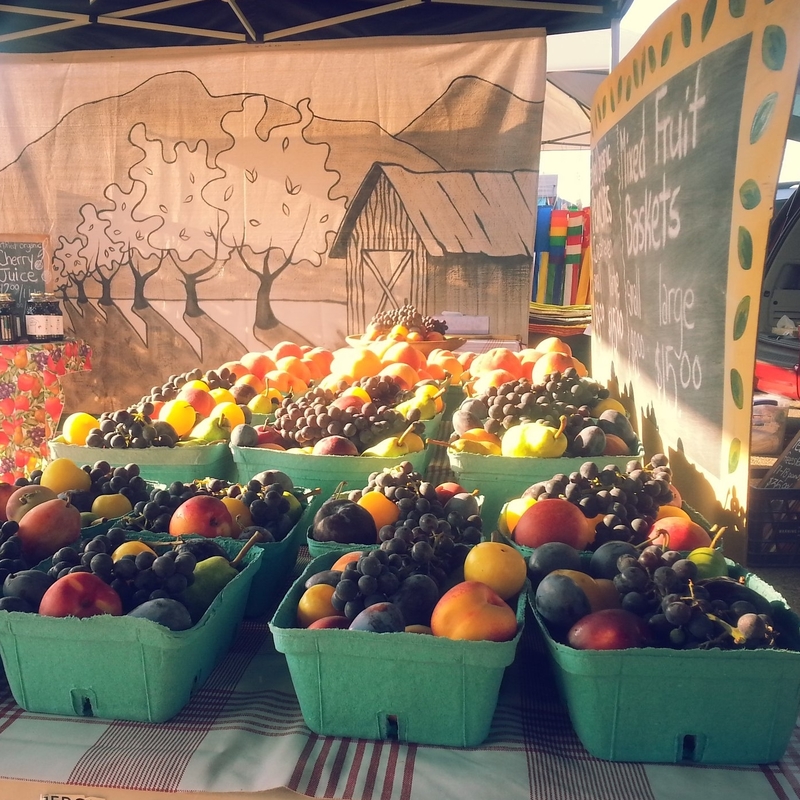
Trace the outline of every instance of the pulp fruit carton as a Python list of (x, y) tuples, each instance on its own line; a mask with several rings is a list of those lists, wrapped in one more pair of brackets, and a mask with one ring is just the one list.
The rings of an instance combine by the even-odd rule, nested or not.
[(283, 599), (269, 625), (277, 651), (284, 653), (306, 725), (320, 735), (375, 739), (395, 739), (406, 742), (463, 747), (476, 746), (487, 738), (505, 669), (513, 661), (523, 625), (527, 595), (521, 592), (517, 606), (518, 631), (515, 638), (509, 642), (457, 641), (417, 633), (378, 633), (335, 629), (311, 630), (296, 627), (297, 608), (307, 577), (331, 566), (343, 551), (339, 550), (314, 558)]
[(389, 458), (365, 456), (317, 455), (272, 450), (267, 448), (230, 446), (238, 482), (245, 483), (253, 476), (264, 470), (280, 470), (291, 476), (296, 484), (312, 488), (319, 488), (323, 496), (330, 496), (342, 480), (346, 482), (346, 489), (362, 487), (366, 484), (370, 473), (394, 466), (405, 459), (413, 464), (415, 471), (424, 472), (429, 458), (429, 447), (406, 456)]
[(47, 443), (51, 458), (66, 457), (80, 465), (91, 464), (101, 460), (107, 461), (111, 466), (123, 466), (133, 462), (139, 465), (141, 476), (147, 480), (168, 484), (176, 480), (187, 482), (208, 477), (230, 480), (233, 469), (233, 462), (228, 444), (224, 442), (216, 442), (202, 445), (132, 449), (97, 448), (68, 444), (57, 437)]
[[(552, 638), (545, 624), (533, 610), (551, 660), (561, 696), (568, 708), (573, 727), (585, 748), (595, 757), (615, 761), (718, 764), (764, 764), (780, 760), (788, 745), (800, 707), (800, 651), (789, 649), (710, 649), (632, 648), (624, 650), (576, 650)], [(761, 579), (730, 562), (731, 573), (768, 599), (788, 630), (794, 633), (792, 647), (800, 645), (800, 619), (786, 607), (784, 599)]]
[[(244, 568), (219, 593), (198, 623), (188, 630), (175, 632), (150, 620), (125, 616), (104, 615), (82, 619), (73, 617), (57, 618), (19, 612), (0, 613), (0, 654), (11, 691), (18, 705), (29, 712), (161, 723), (171, 718), (185, 706), (230, 648), (245, 610), (251, 583), (260, 566), (262, 551), (254, 547), (244, 558)], [(243, 544), (234, 540), (219, 539), (232, 558)]]
[(458, 483), (469, 491), (479, 488), (485, 499), (482, 514), (487, 525), (495, 526), (504, 503), (520, 495), (534, 483), (547, 480), (560, 473), (568, 475), (587, 461), (594, 461), (601, 465), (616, 463), (623, 472), (629, 461), (640, 457), (640, 455), (612, 456), (539, 458), (530, 457), (487, 456), (470, 453), (458, 453), (448, 450), (450, 467)]

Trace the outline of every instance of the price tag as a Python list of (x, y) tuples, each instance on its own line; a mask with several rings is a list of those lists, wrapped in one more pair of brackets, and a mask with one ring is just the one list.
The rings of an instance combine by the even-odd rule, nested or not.
[(54, 794), (49, 793), (40, 795), (40, 800), (104, 800), (106, 799), (98, 796), (93, 796), (82, 794), (71, 794), (67, 795), (59, 792)]

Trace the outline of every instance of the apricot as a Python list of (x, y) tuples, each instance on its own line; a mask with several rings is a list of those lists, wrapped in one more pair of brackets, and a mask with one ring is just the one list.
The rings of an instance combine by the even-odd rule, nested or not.
[(203, 389), (196, 387), (191, 387), (183, 386), (178, 393), (177, 399), (186, 400), (194, 409), (196, 413), (205, 417), (209, 416), (217, 402), (208, 389)]
[(553, 372), (558, 372), (563, 373), (570, 368), (576, 368), (576, 359), (569, 355), (555, 351), (549, 351), (544, 353), (535, 363), (531, 372), (531, 381), (535, 384), (543, 384), (547, 375)]
[(306, 384), (310, 383), (311, 377), (309, 369), (303, 362), (301, 358), (296, 356), (287, 356), (279, 359), (276, 363), (277, 369), (286, 372), (295, 377), (300, 379)]
[(330, 372), (330, 366), (333, 359), (333, 354), (331, 350), (323, 347), (313, 347), (303, 355), (303, 360), (310, 360), (317, 364), (323, 376)]
[(277, 363), (278, 360), (286, 356), (294, 356), (298, 358), (302, 358), (303, 353), (298, 344), (290, 341), (282, 341), (275, 345), (272, 349), (270, 353), (271, 358)]
[(430, 625), (433, 635), (456, 640), (472, 640), (507, 641), (514, 638), (517, 628), (516, 615), (509, 605), (490, 587), (480, 581), (464, 581), (453, 586), (439, 599), (432, 612)]
[(497, 369), (481, 373), (472, 385), (473, 396), (483, 394), (491, 387), (498, 387), (507, 382), (515, 380), (518, 377), (506, 370), (502, 369)]
[(228, 370), (238, 378), (246, 374), (251, 370), (239, 361), (232, 361), (234, 360), (223, 363), (217, 370), (217, 372), (227, 368)]
[(514, 530), (513, 537), (518, 544), (530, 547), (537, 547), (547, 542), (560, 541), (582, 551), (594, 535), (589, 522), (579, 507), (563, 498), (547, 498), (536, 502), (521, 515)]
[(410, 366), (404, 363), (389, 363), (379, 371), (377, 375), (391, 375), (405, 390), (411, 390), (419, 381), (419, 374)]
[(572, 356), (571, 346), (558, 337), (547, 337), (537, 344), (535, 349), (542, 353), (549, 352), (559, 352), (567, 355)]
[[(260, 394), (266, 390), (266, 385), (264, 379), (252, 373), (249, 373), (235, 380), (234, 386), (248, 386), (253, 388), (255, 394)], [(232, 387), (231, 391), (234, 393)]]
[(407, 365), (416, 371), (426, 368), (427, 361), (424, 355), (414, 347), (406, 342), (397, 342), (388, 348), (383, 355), (382, 360), (384, 366), (393, 363), (402, 363)]
[(498, 542), (488, 541), (477, 544), (471, 548), (464, 562), (464, 580), (469, 581), (479, 581), (489, 586), (504, 600), (508, 600), (518, 594), (525, 584), (527, 576), (527, 565), (525, 559), (516, 548)]

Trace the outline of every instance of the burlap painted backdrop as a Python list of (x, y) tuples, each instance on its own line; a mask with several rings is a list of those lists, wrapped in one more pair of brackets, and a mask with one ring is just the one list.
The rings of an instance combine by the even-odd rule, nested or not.
[(376, 310), (409, 301), (429, 315), (448, 310), (490, 315), (494, 334), (526, 334), (545, 72), (545, 38), (539, 30), (504, 35), (403, 39), (2, 57), (0, 61), (0, 212), (3, 232), (48, 235), (54, 284), (63, 300), (67, 328), (94, 346), (93, 371), (69, 378), (66, 410), (103, 411), (132, 403), (169, 375), (197, 367), (213, 368), (252, 349), (264, 349), (286, 339), (334, 348), (363, 327)]

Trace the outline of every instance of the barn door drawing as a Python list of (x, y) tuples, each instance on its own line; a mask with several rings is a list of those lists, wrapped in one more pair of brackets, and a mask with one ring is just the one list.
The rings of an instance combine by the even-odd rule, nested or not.
[(413, 282), (412, 251), (382, 250), (362, 250), (364, 290), (364, 299), (365, 321), (369, 322), (374, 314), (400, 307), (407, 302), (415, 303)]

